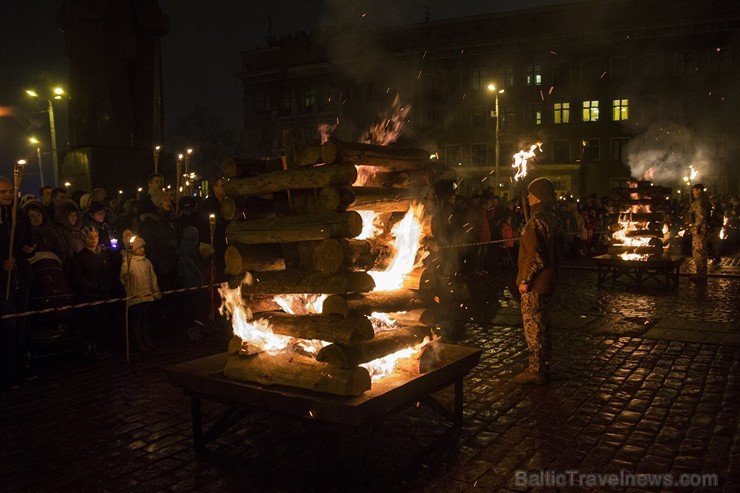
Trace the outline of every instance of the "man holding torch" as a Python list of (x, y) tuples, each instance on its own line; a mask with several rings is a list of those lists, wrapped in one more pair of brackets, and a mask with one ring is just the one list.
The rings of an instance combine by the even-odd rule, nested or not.
[(548, 382), (551, 347), (549, 320), (549, 311), (553, 295), (559, 280), (559, 270), (565, 244), (563, 224), (553, 210), (556, 197), (554, 186), (547, 178), (537, 178), (531, 182), (528, 188), (528, 202), (531, 208), (531, 214), (522, 231), (519, 250), (517, 283), (521, 297), (521, 306), (525, 337), (529, 352), (528, 367), (514, 378), (517, 383), (542, 385)]

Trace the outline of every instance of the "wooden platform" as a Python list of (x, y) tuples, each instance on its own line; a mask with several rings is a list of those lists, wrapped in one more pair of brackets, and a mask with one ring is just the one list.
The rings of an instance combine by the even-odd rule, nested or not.
[(600, 286), (610, 280), (613, 285), (619, 283), (630, 286), (642, 286), (651, 282), (668, 289), (677, 289), (679, 282), (679, 269), (685, 258), (681, 256), (662, 255), (658, 258), (646, 260), (625, 260), (615, 255), (606, 254), (592, 258), (597, 267), (597, 285)]
[[(421, 375), (399, 371), (374, 383), (371, 389), (358, 397), (344, 397), (279, 386), (267, 386), (230, 379), (222, 375), (228, 352), (168, 367), (165, 371), (172, 384), (183, 389), (184, 394), (190, 395), (194, 444), (197, 450), (202, 450), (205, 444), (230, 427), (248, 413), (257, 410), (267, 411), (306, 419), (328, 428), (353, 434), (363, 427), (371, 426), (385, 418), (419, 403), (426, 405), (457, 425), (461, 424), (463, 415), (463, 379), (478, 362), (482, 353), (481, 349), (445, 344), (444, 351), (446, 360), (441, 367)], [(204, 434), (202, 427), (201, 399), (219, 402), (229, 406), (225, 414)], [(450, 411), (434, 399), (432, 394), (455, 384), (454, 410)]]

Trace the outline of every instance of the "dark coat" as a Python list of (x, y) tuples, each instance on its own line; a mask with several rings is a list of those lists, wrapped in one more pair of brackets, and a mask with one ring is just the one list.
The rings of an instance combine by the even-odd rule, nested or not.
[(107, 299), (111, 297), (114, 292), (115, 285), (113, 280), (113, 276), (110, 259), (108, 253), (104, 251), (100, 252), (94, 252), (86, 247), (73, 257), (70, 275), (70, 281), (82, 301), (89, 301)]

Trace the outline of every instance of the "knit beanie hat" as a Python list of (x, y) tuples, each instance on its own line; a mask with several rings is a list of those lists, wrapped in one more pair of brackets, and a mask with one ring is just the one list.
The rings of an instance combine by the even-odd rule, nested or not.
[(528, 187), (528, 191), (531, 193), (541, 201), (549, 203), (555, 202), (556, 199), (554, 186), (550, 180), (544, 177), (540, 177), (531, 182)]
[(88, 208), (92, 199), (92, 195), (88, 193), (85, 193), (80, 197), (79, 202), (80, 209), (84, 211)]
[(25, 194), (20, 198), (19, 205), (22, 208), (20, 209), (24, 209), (28, 206), (33, 203), (37, 203), (38, 205), (38, 200), (36, 196), (32, 194)]
[(83, 238), (87, 237), (87, 236), (90, 232), (95, 231), (97, 232), (97, 228), (95, 226), (91, 225), (84, 225), (80, 230), (80, 232)]

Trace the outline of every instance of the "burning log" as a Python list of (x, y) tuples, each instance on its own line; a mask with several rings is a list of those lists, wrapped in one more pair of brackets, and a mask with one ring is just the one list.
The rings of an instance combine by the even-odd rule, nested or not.
[(264, 352), (245, 356), (239, 356), (233, 355), (228, 358), (224, 370), (224, 376), (235, 379), (254, 382), (265, 385), (285, 385), (315, 391), (345, 396), (358, 396), (371, 388), (371, 380), (368, 371), (362, 367), (357, 367), (349, 369), (342, 369), (318, 362), (311, 358), (285, 351), (273, 354)]
[(350, 345), (369, 340), (373, 338), (374, 334), (372, 323), (365, 316), (357, 316), (344, 319), (334, 316), (319, 314), (296, 315), (277, 312), (261, 317), (269, 321), (271, 330), (276, 334), (303, 339), (312, 339)]
[(391, 354), (407, 347), (422, 343), (425, 337), (432, 337), (429, 329), (425, 327), (404, 327), (394, 330), (385, 331), (378, 334), (371, 340), (358, 343), (354, 345), (331, 344), (321, 349), (316, 357), (317, 361), (321, 361), (340, 368), (351, 368)]
[(250, 294), (246, 295), (243, 295), (243, 302), (245, 306), (248, 306), (253, 315), (258, 313), (282, 311), (282, 307), (275, 301), (275, 295), (267, 295)]
[(324, 163), (335, 163), (340, 161), (353, 164), (375, 166), (386, 171), (403, 171), (421, 169), (429, 166), (429, 153), (422, 149), (413, 149), (348, 142), (331, 139), (321, 145), (321, 155)]
[(252, 272), (273, 271), (283, 270), (286, 268), (285, 261), (280, 253), (280, 249), (279, 245), (250, 245), (232, 244), (227, 247), (224, 254), (224, 258), (226, 269), (230, 275), (243, 274), (248, 271)]
[(635, 213), (627, 212), (616, 215), (619, 219), (624, 221), (639, 222), (645, 222), (658, 221), (662, 222), (664, 219), (664, 213), (660, 211), (648, 213)]
[(422, 268), (417, 268), (406, 274), (403, 279), (403, 288), (409, 289), (416, 290), (423, 288), (422, 283), (427, 279), (423, 276), (426, 269)]
[(408, 188), (416, 186), (431, 187), (434, 182), (434, 175), (432, 171), (428, 169), (418, 169), (416, 170), (409, 170), (401, 172), (378, 172), (369, 177), (363, 186), (398, 187), (403, 187)]
[(357, 293), (373, 291), (375, 284), (373, 278), (365, 272), (348, 272), (337, 275), (329, 275), (312, 271), (286, 270), (285, 271), (263, 272), (254, 275), (252, 284), (245, 284), (241, 285), (242, 293), (249, 294), (320, 294)]
[(327, 273), (334, 273), (344, 270), (383, 270), (388, 267), (394, 253), (391, 245), (379, 238), (357, 239), (337, 239), (333, 238), (325, 240), (318, 244), (314, 251), (315, 269)]
[(404, 311), (423, 307), (424, 303), (418, 293), (409, 289), (400, 289), (392, 291), (374, 291), (369, 293), (341, 296), (336, 294), (328, 296), (323, 302), (322, 313), (327, 314), (336, 314), (344, 316), (357, 313), (360, 314), (368, 314), (374, 312), (389, 312)]
[(230, 197), (224, 197), (222, 201), (221, 208), (222, 215), (226, 220), (241, 219), (260, 219), (270, 217), (275, 217), (275, 205), (274, 200), (254, 197), (245, 198), (239, 197), (234, 198)]
[(239, 196), (243, 197), (264, 195), (287, 190), (294, 190), (320, 188), (332, 185), (351, 185), (357, 179), (357, 170), (353, 164), (341, 164), (298, 168), (261, 174), (253, 177), (237, 178), (227, 181), (225, 188), (226, 194), (230, 196)]
[(281, 243), (288, 243), (301, 241), (320, 240), (337, 237), (347, 237), (352, 238), (358, 236), (362, 230), (362, 217), (356, 212), (343, 212), (341, 213), (327, 213), (320, 216), (284, 216), (248, 221), (232, 221), (227, 225), (226, 234), (229, 243), (250, 244)]
[[(420, 202), (425, 200), (432, 191), (427, 187), (410, 188), (378, 187), (352, 187), (356, 198), (349, 208), (351, 210), (371, 210), (381, 212), (406, 212), (413, 202)], [(425, 204), (425, 208), (429, 210), (431, 204)]]

